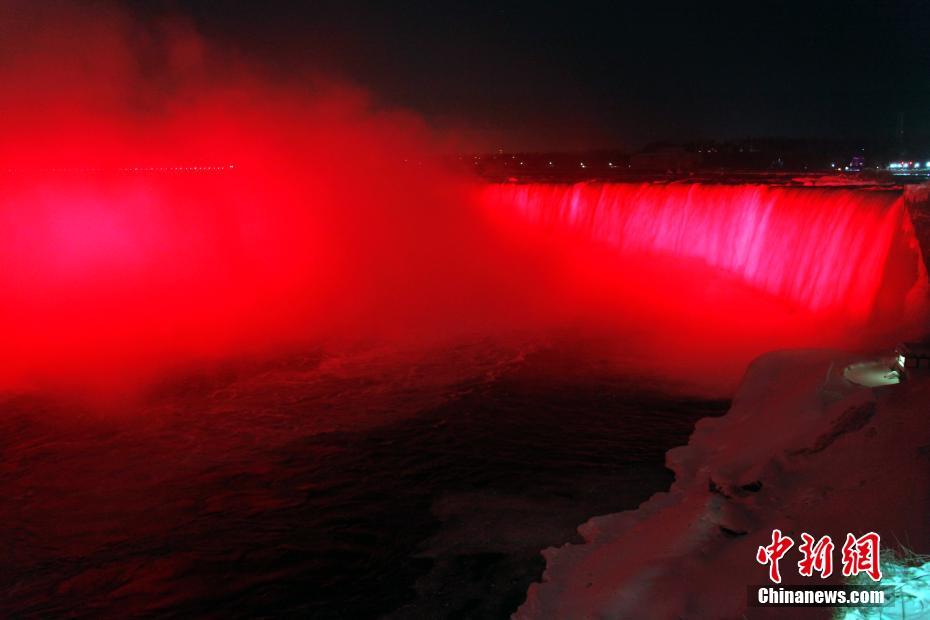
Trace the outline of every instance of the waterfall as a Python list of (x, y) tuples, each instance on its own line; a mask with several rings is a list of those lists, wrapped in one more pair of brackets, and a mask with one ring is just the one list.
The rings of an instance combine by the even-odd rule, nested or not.
[(842, 189), (787, 188), (752, 184), (735, 185), (630, 183), (526, 184), (492, 184), (484, 189), (484, 204), (499, 221), (554, 236), (609, 248), (616, 256), (634, 260), (654, 256), (695, 259), (754, 288), (816, 315), (840, 316), (855, 324), (916, 311), (926, 294), (927, 276), (911, 221), (901, 197), (897, 193)]

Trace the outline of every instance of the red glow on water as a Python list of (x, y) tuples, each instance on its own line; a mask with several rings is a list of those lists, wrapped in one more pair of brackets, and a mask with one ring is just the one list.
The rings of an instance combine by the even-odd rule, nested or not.
[(919, 248), (902, 199), (889, 194), (836, 190), (789, 189), (757, 185), (579, 184), (575, 185), (509, 184), (490, 186), (485, 199), (507, 216), (517, 218), (529, 226), (602, 244), (615, 250), (618, 256), (663, 256), (695, 260), (732, 275), (748, 285), (816, 314), (832, 314), (858, 322), (868, 321), (884, 302), (898, 318), (908, 312), (908, 300), (925, 287), (926, 277)]
[(920, 328), (927, 311), (927, 275), (911, 222), (901, 198), (892, 193), (737, 185), (667, 184), (591, 184), (503, 184), (488, 186), (481, 196), (489, 217), (513, 242), (558, 252), (567, 286), (603, 315), (602, 320), (626, 326), (626, 349), (636, 351), (642, 364), (659, 366), (670, 373), (729, 375), (732, 382), (753, 357), (767, 350), (792, 347), (884, 347)]
[[(481, 265), (488, 263), (486, 244), (479, 244), (478, 222), (467, 219), (464, 183), (435, 167), (406, 168), (391, 150), (403, 143), (410, 150), (423, 148), (415, 139), (402, 143), (383, 135), (405, 122), (397, 118), (386, 124), (363, 114), (354, 117), (352, 100), (340, 102), (351, 118), (319, 124), (315, 118), (303, 122), (302, 151), (281, 148), (287, 157), (254, 160), (222, 173), (92, 171), (48, 172), (10, 175), (0, 181), (0, 331), (5, 347), (0, 383), (21, 381), (127, 384), (133, 374), (143, 379), (153, 368), (182, 364), (187, 359), (254, 352), (316, 340), (434, 329), (438, 323), (451, 330), (487, 315), (480, 307), (495, 286), (481, 275)], [(255, 131), (253, 126), (237, 124), (211, 130)]]
[[(20, 3), (15, 15), (0, 12), (0, 28), (19, 53), (0, 69), (0, 242), (0, 386), (50, 384), (125, 386), (187, 360), (242, 354), (341, 338), (429, 339), (512, 330), (549, 329), (576, 321), (613, 333), (639, 370), (649, 361), (665, 373), (723, 377), (732, 384), (755, 353), (783, 346), (855, 345), (884, 321), (883, 344), (901, 334), (921, 311), (926, 278), (905, 210), (893, 196), (855, 192), (818, 192), (749, 186), (577, 185), (498, 185), (489, 187), (443, 168), (435, 135), (411, 113), (381, 109), (359, 90), (316, 77), (283, 84), (208, 46), (181, 21), (140, 27), (120, 12), (77, 7), (46, 10), (38, 3)], [(692, 353), (715, 355), (695, 372)]]
[(168, 367), (200, 359), (263, 352), (310, 342), (389, 335), (410, 338), (413, 331), (444, 333), (497, 314), (491, 310), (503, 286), (484, 276), (484, 265), (499, 263), (467, 206), (467, 182), (436, 165), (436, 139), (415, 114), (380, 107), (361, 89), (319, 75), (295, 75), (293, 82), (271, 78), (233, 53), (210, 47), (183, 18), (138, 23), (114, 6), (15, 2), (0, 11), (4, 45), (18, 53), (0, 64), (0, 257), (0, 385), (128, 386)]
[(884, 290), (899, 296), (897, 312), (905, 310), (907, 296), (926, 281), (919, 250), (902, 200), (886, 194), (838, 190), (818, 191), (749, 185), (669, 185), (647, 184), (497, 185), (488, 189), (488, 200), (509, 210), (530, 225), (548, 229), (559, 234), (574, 234), (615, 249), (618, 255), (657, 255), (693, 259), (733, 275), (750, 286), (782, 298), (814, 313), (832, 313), (859, 322), (870, 319)]
[[(232, 354), (337, 336), (450, 334), (460, 329), (519, 329), (582, 320), (622, 342), (618, 355), (634, 357), (636, 367), (728, 388), (754, 356), (769, 349), (796, 346), (885, 346), (910, 331), (925, 313), (926, 275), (906, 210), (895, 195), (841, 190), (818, 191), (757, 186), (655, 185), (493, 185), (482, 188), (478, 203), (469, 202), (463, 181), (440, 170), (393, 166), (387, 151), (368, 159), (336, 148), (347, 128), (314, 130), (315, 145), (327, 140), (326, 152), (267, 163), (257, 160), (219, 174), (93, 172), (13, 175), (0, 185), (1, 330), (8, 354), (0, 368), (2, 380), (109, 382), (200, 357)], [(368, 149), (387, 149), (375, 126), (369, 126)]]

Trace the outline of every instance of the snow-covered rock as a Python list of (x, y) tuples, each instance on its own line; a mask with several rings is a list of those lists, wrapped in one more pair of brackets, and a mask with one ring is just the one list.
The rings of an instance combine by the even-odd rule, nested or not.
[[(930, 548), (930, 378), (918, 376), (902, 384), (870, 389), (855, 385), (843, 378), (842, 369), (861, 358), (831, 351), (785, 351), (766, 354), (752, 363), (727, 415), (699, 421), (687, 446), (672, 449), (665, 460), (677, 477), (669, 492), (657, 494), (634, 511), (594, 518), (578, 528), (586, 543), (544, 550), (547, 566), (542, 583), (533, 584), (514, 618), (582, 618), (691, 619), (829, 617), (830, 609), (747, 608), (747, 586), (767, 584), (767, 568), (755, 562), (757, 547), (769, 544), (775, 527), (799, 542), (802, 531), (817, 537), (830, 534), (840, 547), (847, 533), (879, 532), (884, 548), (902, 545), (921, 553)], [(780, 562), (784, 584), (815, 584), (821, 579), (798, 576), (796, 547)], [(827, 582), (842, 583), (839, 569)]]

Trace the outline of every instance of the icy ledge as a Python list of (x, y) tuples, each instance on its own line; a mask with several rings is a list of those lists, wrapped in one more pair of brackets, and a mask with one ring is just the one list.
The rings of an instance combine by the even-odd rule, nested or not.
[[(787, 617), (829, 617), (830, 611), (747, 608), (747, 585), (766, 583), (766, 568), (754, 562), (757, 546), (768, 544), (774, 527), (798, 540), (802, 531), (843, 541), (846, 532), (862, 533), (873, 530), (881, 534), (883, 548), (901, 545), (922, 553), (930, 549), (930, 379), (921, 376), (903, 384), (873, 389), (858, 387), (842, 378), (843, 366), (860, 358), (830, 351), (788, 351), (765, 354), (751, 365), (727, 415), (699, 421), (687, 445), (669, 451), (665, 461), (677, 477), (669, 492), (656, 494), (636, 510), (594, 518), (578, 528), (586, 543), (543, 550), (547, 564), (542, 583), (533, 584), (514, 618), (608, 618), (707, 619)], [(797, 575), (796, 547), (781, 562), (784, 583), (814, 583)]]

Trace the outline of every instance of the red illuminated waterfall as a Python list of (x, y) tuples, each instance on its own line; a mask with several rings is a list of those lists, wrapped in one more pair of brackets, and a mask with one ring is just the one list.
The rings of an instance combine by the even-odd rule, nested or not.
[(485, 203), (499, 220), (536, 231), (598, 244), (614, 251), (619, 256), (657, 256), (699, 260), (711, 268), (730, 275), (751, 287), (815, 314), (840, 316), (856, 322), (913, 311), (922, 301), (927, 279), (919, 248), (903, 201), (893, 193), (772, 187), (759, 185), (652, 184), (580, 184), (572, 185), (540, 184), (494, 184), (485, 190)]

